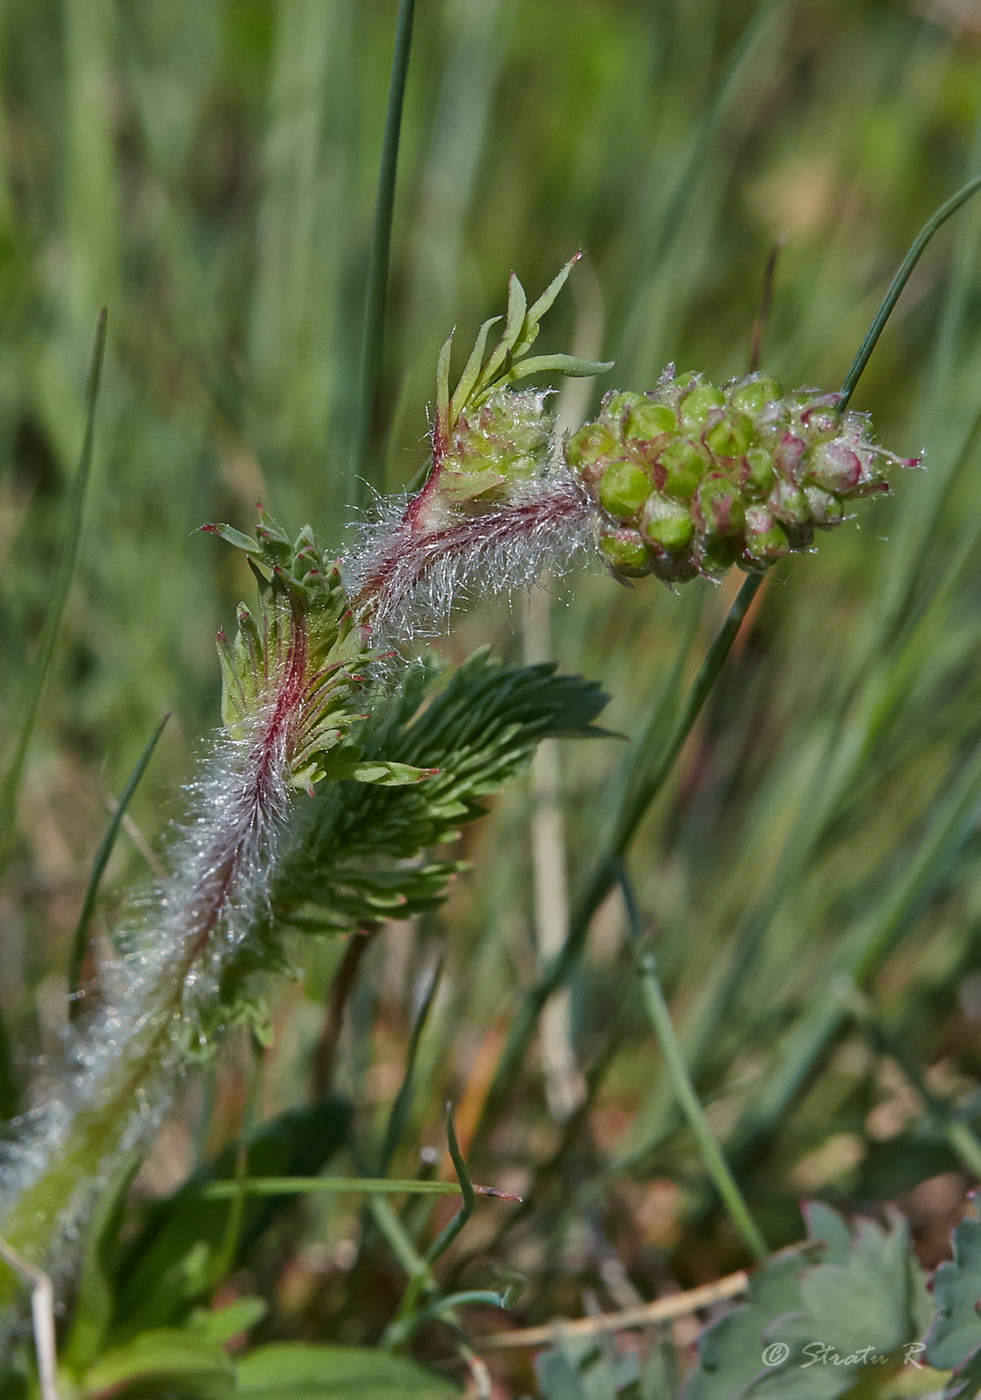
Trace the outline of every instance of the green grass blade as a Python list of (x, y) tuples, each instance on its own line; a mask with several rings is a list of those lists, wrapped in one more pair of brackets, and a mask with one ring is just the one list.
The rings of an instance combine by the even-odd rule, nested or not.
[(762, 582), (762, 575), (747, 576), (708, 652), (677, 719), (662, 742), (658, 734), (659, 724), (649, 725), (628, 764), (636, 773), (616, 814), (608, 848), (595, 865), (575, 906), (564, 946), (527, 993), (515, 1017), (485, 1103), (475, 1140), (483, 1141), (493, 1118), (504, 1102), (519, 1071), (543, 1006), (572, 973), (580, 958), (592, 918), (619, 878), (620, 863), (650, 806), (662, 788), (719, 675)]
[(93, 914), (101, 880), (115, 844), (124, 815), (149, 763), (161, 735), (170, 717), (169, 711), (161, 719), (140, 756), (121, 794), (93, 861), (85, 894), (73, 937), (68, 966), (69, 1020), (77, 1019), (82, 1003), (78, 995), (87, 944), (89, 922)]
[(750, 1253), (759, 1260), (765, 1259), (770, 1251), (749, 1210), (699, 1099), (672, 1021), (670, 1010), (658, 976), (654, 954), (644, 947), (644, 931), (635, 892), (627, 870), (622, 868), (620, 881), (628, 916), (631, 936), (637, 950), (641, 999), (656, 1036), (676, 1098), (696, 1142), (705, 1169), (727, 1210), (736, 1229)]
[[(780, 9), (784, 8), (787, 0), (764, 0), (747, 25), (732, 51), (724, 72), (705, 110), (688, 154), (683, 164), (655, 234), (649, 243), (637, 285), (643, 290), (656, 277), (681, 228), (697, 188), (699, 172), (743, 79), (747, 65), (752, 59)], [(616, 358), (630, 361), (637, 358), (637, 348), (644, 331), (648, 313), (646, 297), (642, 294), (637, 296), (623, 336), (623, 347)]]
[(935, 234), (950, 217), (981, 189), (981, 174), (972, 179), (936, 210), (920, 231), (889, 286), (878, 311), (843, 382), (839, 407), (842, 411), (850, 400), (878, 341), (920, 257)]
[(459, 1145), (451, 1105), (446, 1106), (446, 1129), (449, 1149), (454, 1168), (457, 1174), (462, 1202), (460, 1209), (447, 1224), (427, 1250), (426, 1261), (431, 1266), (446, 1252), (472, 1215), (475, 1205), (476, 1193), (466, 1163)]
[(415, 1069), (419, 1048), (442, 975), (443, 963), (441, 958), (435, 969), (412, 1029), (402, 1081), (389, 1116), (379, 1162), (379, 1172), (383, 1175), (387, 1172), (403, 1135), (411, 1106)]
[(400, 0), (378, 184), (376, 208), (366, 291), (357, 415), (355, 426), (350, 489), (352, 503), (359, 506), (363, 499), (365, 478), (378, 488), (383, 484), (370, 469), (368, 456), (382, 362), (387, 304), (393, 214), (404, 99), (412, 40), (415, 0)]
[(234, 1199), (240, 1192), (263, 1196), (290, 1194), (349, 1194), (388, 1195), (411, 1194), (430, 1195), (463, 1194), (459, 1183), (410, 1179), (325, 1177), (257, 1177), (241, 1181), (233, 1180), (212, 1182), (205, 1186), (201, 1193), (204, 1198), (213, 1200)]
[(0, 877), (4, 873), (10, 856), (15, 822), (17, 797), (38, 708), (57, 645), (62, 617), (77, 565), (83, 520), (85, 498), (90, 478), (94, 444), (95, 418), (105, 351), (107, 316), (104, 309), (98, 319), (86, 388), (86, 418), (82, 449), (67, 504), (67, 518), (60, 556), (51, 593), (51, 600), (34, 661), (27, 682), (27, 696), (12, 758), (0, 792)]
[(948, 876), (954, 860), (976, 825), (981, 797), (981, 749), (977, 750), (936, 809), (932, 822), (902, 874), (870, 916), (846, 940), (825, 980), (823, 991), (787, 1037), (777, 1065), (755, 1102), (749, 1106), (734, 1131), (729, 1154), (743, 1159), (768, 1137), (807, 1085), (818, 1063), (851, 1013), (845, 993), (855, 986), (863, 989), (898, 943), (910, 932), (939, 886)]

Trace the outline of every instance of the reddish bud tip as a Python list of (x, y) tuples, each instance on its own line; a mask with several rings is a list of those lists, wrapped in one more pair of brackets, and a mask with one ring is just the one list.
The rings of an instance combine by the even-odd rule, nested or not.
[(473, 1187), (475, 1194), (514, 1203), (521, 1203), (523, 1198), (516, 1194), (502, 1190), (498, 1188), (487, 1186), (475, 1185)]
[(213, 523), (208, 523), (200, 525), (200, 532), (217, 533), (220, 529), (220, 525)]

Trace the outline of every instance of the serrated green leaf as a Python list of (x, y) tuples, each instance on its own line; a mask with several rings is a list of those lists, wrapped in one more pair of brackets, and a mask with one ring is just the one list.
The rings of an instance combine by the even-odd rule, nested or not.
[(804, 1246), (779, 1252), (750, 1273), (747, 1302), (733, 1306), (702, 1333), (698, 1340), (699, 1369), (692, 1377), (685, 1392), (685, 1400), (732, 1400), (733, 1396), (745, 1394), (745, 1389), (762, 1370), (761, 1354), (769, 1339), (769, 1329), (778, 1319), (801, 1309), (800, 1278), (814, 1256)]
[(952, 1233), (953, 1259), (939, 1265), (932, 1279), (933, 1297), (937, 1312), (927, 1337), (927, 1359), (936, 1369), (952, 1369), (977, 1360), (981, 1353), (981, 1316), (978, 1309), (981, 1304), (981, 1221), (968, 1215), (956, 1225)]
[(802, 1204), (802, 1211), (807, 1227), (808, 1238), (824, 1244), (826, 1248), (824, 1263), (846, 1265), (852, 1243), (851, 1232), (845, 1219), (836, 1211), (820, 1201), (811, 1201)]
[(401, 918), (433, 908), (445, 895), (447, 883), (460, 867), (459, 863), (422, 860), (424, 850), (455, 838), (460, 826), (482, 815), (481, 798), (494, 793), (528, 763), (540, 739), (551, 736), (592, 737), (602, 733), (593, 723), (607, 700), (596, 684), (577, 677), (557, 675), (552, 664), (507, 670), (481, 651), (469, 658), (425, 708), (420, 708), (426, 688), (437, 680), (434, 671), (410, 677), (411, 694), (393, 696), (390, 710), (362, 740), (363, 761), (439, 768), (428, 781), (400, 786), (364, 785), (356, 791), (328, 786), (309, 808), (309, 824), (284, 868), (274, 895), (277, 912), (287, 922), (296, 914), (308, 922), (316, 908), (330, 928), (356, 927), (396, 908)]
[(807, 1244), (766, 1261), (750, 1275), (749, 1302), (735, 1306), (699, 1338), (700, 1366), (684, 1393), (687, 1400), (834, 1400), (891, 1358), (901, 1359), (904, 1345), (921, 1346), (926, 1296), (924, 1278), (910, 1248), (906, 1222), (896, 1218), (886, 1230), (870, 1220), (859, 1220), (851, 1230), (828, 1206), (811, 1207), (806, 1211), (811, 1238)]
[(160, 1329), (139, 1334), (127, 1343), (106, 1353), (85, 1374), (81, 1388), (83, 1396), (94, 1398), (116, 1393), (131, 1385), (160, 1382), (192, 1388), (197, 1400), (222, 1400), (235, 1394), (235, 1369), (233, 1361), (220, 1345), (191, 1331), (179, 1329)]
[(237, 1368), (237, 1396), (244, 1400), (446, 1400), (460, 1393), (456, 1386), (410, 1361), (383, 1352), (364, 1348), (321, 1346), (298, 1343), (278, 1343), (258, 1348), (240, 1361)]
[(981, 1349), (971, 1355), (947, 1382), (942, 1394), (942, 1400), (976, 1400), (981, 1391)]

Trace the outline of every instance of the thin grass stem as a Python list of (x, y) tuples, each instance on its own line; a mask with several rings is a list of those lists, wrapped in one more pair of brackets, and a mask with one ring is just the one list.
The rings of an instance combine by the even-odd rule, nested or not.
[(51, 601), (45, 620), (38, 648), (27, 682), (27, 697), (12, 758), (0, 792), (0, 877), (5, 872), (11, 850), (18, 793), (41, 696), (52, 664), (59, 636), (62, 617), (78, 561), (85, 502), (93, 458), (96, 407), (98, 402), (106, 340), (107, 313), (104, 309), (99, 315), (88, 373), (85, 398), (86, 410), (83, 442), (67, 505), (67, 516), (60, 556), (51, 592)]
[(368, 457), (384, 348), (384, 335), (387, 306), (392, 226), (403, 109), (413, 31), (415, 0), (400, 0), (379, 175), (374, 225), (367, 280), (360, 370), (350, 488), (352, 504), (362, 504), (366, 477), (376, 487), (383, 485), (369, 469)]
[(656, 969), (656, 959), (649, 949), (643, 949), (644, 931), (634, 888), (625, 866), (620, 873), (620, 883), (628, 918), (631, 939), (637, 949), (640, 993), (644, 1007), (656, 1035), (676, 1098), (698, 1147), (704, 1167), (740, 1236), (748, 1249), (759, 1260), (765, 1259), (770, 1253), (767, 1243), (755, 1223), (698, 1098)]
[(620, 863), (641, 822), (669, 776), (674, 763), (689, 736), (727, 658), (762, 581), (762, 576), (752, 575), (745, 580), (705, 658), (678, 717), (663, 741), (658, 734), (667, 715), (658, 706), (631, 756), (634, 779), (628, 783), (616, 817), (607, 850), (595, 866), (574, 909), (564, 946), (529, 990), (514, 1019), (475, 1134), (475, 1141), (484, 1141), (494, 1117), (505, 1102), (534, 1033), (540, 1012), (554, 991), (571, 975), (581, 956), (592, 917), (619, 879)]
[(115, 807), (105, 833), (94, 858), (70, 950), (68, 969), (68, 1013), (70, 1022), (77, 1019), (83, 1003), (79, 994), (82, 974), (88, 943), (88, 928), (95, 906), (102, 877), (111, 855), (128, 806), (146, 770), (161, 735), (170, 717), (169, 711), (160, 720), (133, 769)]
[(880, 337), (910, 277), (926, 247), (944, 223), (981, 189), (981, 174), (972, 179), (936, 210), (920, 231), (889, 286), (878, 311), (862, 342), (842, 385), (839, 411), (847, 407)]

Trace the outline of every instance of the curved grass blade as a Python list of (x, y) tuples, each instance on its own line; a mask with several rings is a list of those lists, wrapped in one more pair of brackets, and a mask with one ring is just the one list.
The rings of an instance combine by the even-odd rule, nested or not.
[(61, 551), (51, 594), (51, 601), (27, 684), (27, 698), (12, 759), (0, 791), (0, 877), (4, 873), (9, 859), (13, 835), (17, 797), (38, 708), (57, 645), (62, 617), (78, 560), (85, 499), (91, 472), (94, 443), (95, 416), (100, 387), (106, 339), (107, 314), (104, 308), (98, 319), (86, 386), (86, 420), (82, 447), (67, 506), (67, 518)]
[(444, 1254), (468, 1221), (473, 1212), (477, 1193), (459, 1145), (451, 1105), (447, 1103), (446, 1114), (446, 1126), (449, 1151), (458, 1179), (462, 1203), (460, 1208), (432, 1243), (426, 1253), (426, 1261), (431, 1266)]
[(435, 969), (412, 1029), (402, 1081), (390, 1112), (380, 1156), (379, 1169), (381, 1174), (386, 1173), (397, 1150), (403, 1134), (411, 1105), (415, 1065), (421, 1041), (442, 975), (443, 963), (441, 958)]
[(935, 234), (950, 217), (981, 189), (981, 174), (972, 179), (936, 210), (920, 231), (895, 275), (872, 323), (862, 342), (843, 383), (838, 408), (843, 411), (850, 400), (867, 365), (873, 351), (920, 257)]
[(676, 1098), (698, 1147), (705, 1170), (715, 1187), (746, 1247), (757, 1260), (764, 1260), (769, 1254), (767, 1243), (756, 1225), (710, 1124), (693, 1083), (659, 978), (654, 953), (644, 946), (645, 936), (635, 891), (628, 872), (623, 865), (620, 874), (620, 882), (628, 917), (631, 938), (637, 954), (641, 999), (656, 1036)]
[(81, 1001), (78, 995), (87, 944), (88, 927), (94, 910), (100, 883), (115, 843), (125, 812), (145, 772), (160, 737), (170, 717), (168, 711), (162, 717), (134, 767), (119, 799), (93, 861), (85, 894), (73, 937), (68, 965), (69, 1019), (74, 1021), (80, 1012)]
[(400, 0), (378, 184), (376, 208), (367, 282), (357, 407), (349, 488), (352, 505), (362, 504), (365, 477), (379, 489), (382, 483), (373, 479), (367, 459), (382, 362), (387, 304), (393, 213), (403, 108), (413, 31), (415, 0)]

